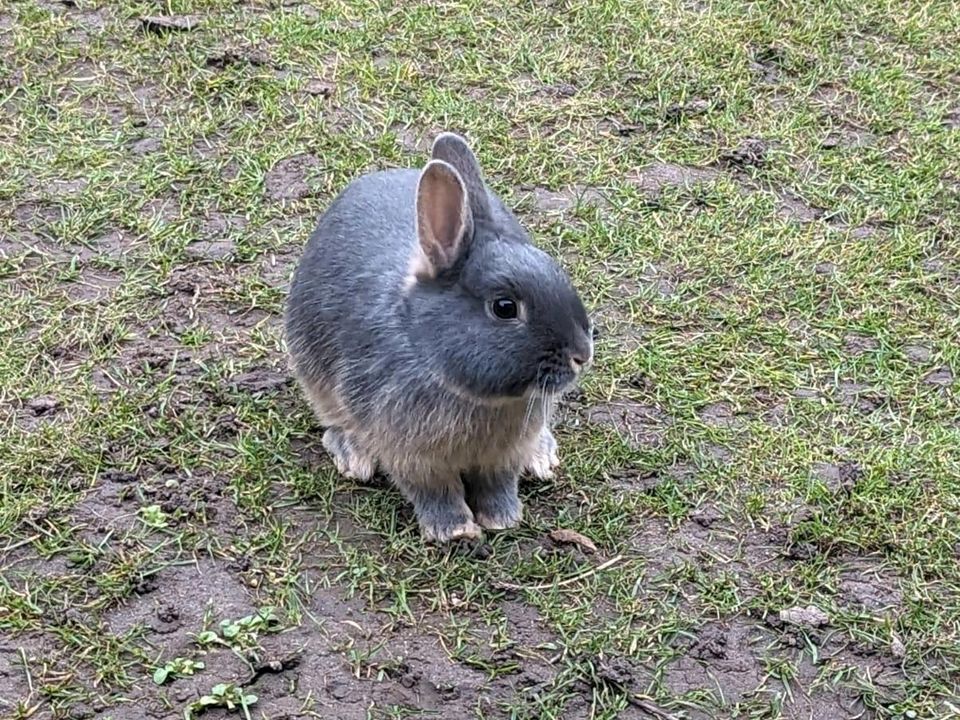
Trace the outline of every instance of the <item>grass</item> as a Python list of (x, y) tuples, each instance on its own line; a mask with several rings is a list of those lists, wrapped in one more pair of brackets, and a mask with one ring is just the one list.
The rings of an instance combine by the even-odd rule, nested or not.
[[(185, 1), (77, 3), (23, 2), (0, 9), (0, 167), (0, 633), (0, 716), (130, 718), (130, 708), (177, 716), (221, 684), (252, 683), (251, 717), (580, 717), (954, 717), (960, 710), (960, 429), (956, 379), (960, 369), (960, 191), (960, 16), (946, 2), (714, 2), (381, 3), (352, 0), (296, 5)], [(524, 485), (527, 522), (472, 549), (424, 547), (398, 494), (386, 486), (358, 487), (338, 478), (319, 448), (317, 427), (287, 377), (280, 324), (285, 284), (317, 215), (350, 178), (371, 168), (423, 164), (425, 143), (443, 128), (468, 133), (493, 186), (514, 205), (540, 245), (563, 258), (601, 327), (597, 364), (559, 420), (563, 470), (554, 482)], [(275, 607), (279, 625), (242, 643), (197, 643), (197, 635)], [(146, 32), (138, 19), (154, 14), (197, 16), (190, 31)], [(557, 526), (580, 532), (600, 546), (596, 557), (545, 538)], [(152, 674), (172, 661), (205, 663), (195, 674), (155, 685)], [(825, 625), (792, 625), (780, 611), (812, 605), (827, 614)], [(278, 162), (309, 154), (295, 190), (277, 176)], [(666, 164), (674, 180), (649, 186)]]

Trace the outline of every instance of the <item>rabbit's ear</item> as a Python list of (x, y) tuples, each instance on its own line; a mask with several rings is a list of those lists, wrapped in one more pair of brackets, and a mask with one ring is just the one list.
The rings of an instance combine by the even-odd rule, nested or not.
[(478, 161), (464, 138), (454, 133), (444, 131), (434, 141), (431, 152), (432, 158), (445, 161), (457, 170), (464, 182), (468, 195), (473, 216), (478, 219), (490, 217), (490, 207), (482, 174)]
[(432, 160), (425, 166), (418, 183), (416, 201), (416, 222), (420, 251), (415, 259), (412, 274), (417, 278), (432, 278), (453, 266), (464, 249), (466, 241), (472, 229), (472, 223), (468, 202), (468, 192), (458, 172), (443, 160)]

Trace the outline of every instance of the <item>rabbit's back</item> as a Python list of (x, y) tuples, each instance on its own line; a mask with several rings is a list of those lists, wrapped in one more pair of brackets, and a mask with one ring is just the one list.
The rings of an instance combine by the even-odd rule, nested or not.
[(414, 205), (418, 174), (416, 170), (391, 170), (369, 174), (354, 181), (334, 201), (321, 218), (308, 243), (292, 282), (286, 313), (287, 342), (296, 374), (312, 388), (311, 398), (320, 415), (330, 415), (346, 398), (320, 408), (323, 400), (312, 396), (335, 381), (349, 357), (351, 377), (364, 378), (364, 364), (375, 365), (379, 358), (396, 356), (403, 337), (396, 312), (406, 268), (416, 243)]
[(291, 320), (306, 309), (311, 319), (322, 320), (326, 311), (338, 313), (332, 320), (367, 314), (373, 304), (386, 299), (378, 296), (397, 290), (416, 241), (413, 200), (416, 190), (418, 174), (415, 170), (391, 170), (363, 176), (349, 185), (325, 212), (309, 240), (291, 287)]

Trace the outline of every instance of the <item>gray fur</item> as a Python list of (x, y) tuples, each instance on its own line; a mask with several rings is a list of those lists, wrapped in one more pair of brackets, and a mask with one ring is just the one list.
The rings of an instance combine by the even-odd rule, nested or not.
[[(323, 440), (342, 473), (363, 479), (379, 465), (412, 504), (426, 538), (439, 541), (480, 535), (478, 523), (492, 529), (517, 525), (521, 512), (516, 477), (526, 467), (545, 477), (556, 461), (556, 445), (548, 427), (556, 397), (575, 382), (578, 369), (571, 357), (587, 362), (592, 354), (589, 319), (567, 276), (549, 256), (533, 246), (515, 217), (483, 183), (475, 157), (461, 137), (445, 133), (437, 139), (433, 156), (455, 169), (467, 191), (466, 228), (454, 263), (430, 276), (411, 272), (425, 257), (416, 222), (420, 170), (393, 170), (370, 174), (353, 181), (327, 210), (310, 239), (296, 271), (286, 309), (287, 340), (295, 375), (327, 432)], [(491, 314), (489, 302), (506, 294), (522, 302), (524, 321), (503, 321)]]

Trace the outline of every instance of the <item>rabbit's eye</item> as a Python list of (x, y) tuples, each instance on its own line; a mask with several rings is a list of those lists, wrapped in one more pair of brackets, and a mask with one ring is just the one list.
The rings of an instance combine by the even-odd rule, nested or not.
[(504, 320), (516, 319), (518, 316), (518, 305), (514, 300), (504, 297), (495, 299), (492, 303), (492, 311), (497, 318)]

